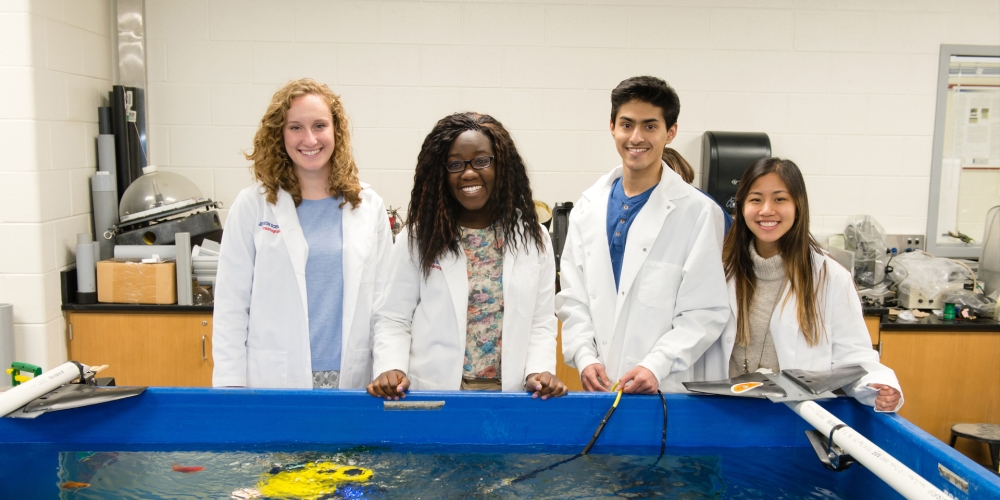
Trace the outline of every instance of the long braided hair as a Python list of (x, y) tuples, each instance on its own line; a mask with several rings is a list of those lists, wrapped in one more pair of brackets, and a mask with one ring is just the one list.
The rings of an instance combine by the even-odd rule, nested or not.
[(505, 250), (518, 248), (519, 244), (527, 247), (533, 244), (541, 252), (545, 249), (541, 227), (538, 221), (526, 168), (510, 135), (499, 121), (488, 115), (469, 112), (450, 115), (440, 120), (426, 137), (418, 157), (408, 211), (407, 224), (410, 249), (416, 247), (420, 256), (420, 264), (424, 277), (428, 276), (432, 266), (438, 258), (447, 253), (458, 253), (460, 232), (458, 214), (462, 207), (450, 192), (445, 164), (452, 144), (459, 135), (470, 130), (478, 131), (488, 138), (494, 151), (495, 184), (493, 192), (486, 205), (495, 222), (494, 229)]

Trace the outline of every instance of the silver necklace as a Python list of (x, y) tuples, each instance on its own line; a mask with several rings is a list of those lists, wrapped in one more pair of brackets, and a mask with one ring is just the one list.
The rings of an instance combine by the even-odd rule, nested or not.
[[(762, 361), (763, 355), (766, 349), (766, 344), (770, 334), (770, 326), (769, 324), (762, 343), (761, 352), (758, 360), (757, 369), (760, 370), (760, 364)], [(768, 317), (773, 317), (774, 311), (777, 307), (777, 305), (781, 300), (785, 286), (787, 283), (787, 277), (782, 283), (780, 289), (781, 291), (772, 308), (771, 315)], [(744, 374), (749, 374), (748, 355), (750, 345), (748, 344), (746, 349), (744, 351), (744, 359), (743, 366)]]
[[(763, 355), (766, 349), (766, 343), (770, 333), (770, 329), (769, 327), (762, 342), (761, 353), (757, 362), (758, 368), (756, 369), (760, 369), (760, 365), (762, 361)], [(743, 366), (744, 374), (749, 374), (748, 358), (749, 344), (748, 348), (744, 350), (744, 357)]]

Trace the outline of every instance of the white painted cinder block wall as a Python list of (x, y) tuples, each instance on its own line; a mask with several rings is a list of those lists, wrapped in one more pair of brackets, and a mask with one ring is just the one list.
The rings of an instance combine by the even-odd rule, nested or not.
[[(815, 232), (839, 232), (847, 214), (873, 213), (890, 232), (924, 232), (939, 44), (1000, 44), (1000, 0), (578, 0), (543, 2), (442, 2), (299, 0), (147, 0), (150, 156), (153, 163), (188, 176), (210, 197), (230, 205), (237, 192), (251, 181), (243, 156), (272, 93), (286, 80), (310, 75), (340, 92), (353, 122), (354, 146), (363, 177), (393, 206), (406, 207), (419, 143), (438, 119), (454, 111), (471, 110), (493, 114), (511, 130), (530, 168), (536, 198), (550, 203), (576, 200), (582, 190), (619, 161), (608, 132), (610, 90), (625, 77), (648, 73), (667, 79), (681, 94), (680, 135), (673, 145), (700, 171), (701, 133), (706, 130), (762, 131), (770, 134), (774, 154), (795, 159), (806, 173)], [(18, 358), (51, 367), (66, 358), (57, 272), (74, 262), (75, 234), (89, 229), (88, 177), (95, 169), (96, 108), (112, 83), (110, 0), (8, 0), (0, 10), (0, 196), (0, 302), (14, 302)]]
[(89, 178), (96, 170), (97, 107), (107, 104), (107, 92), (111, 90), (111, 24), (109, 0), (64, 0), (30, 1), (4, 1), (0, 6), (0, 103), (0, 303), (14, 304), (16, 359), (50, 368), (66, 361), (65, 328), (61, 307), (59, 272), (75, 263), (76, 233), (92, 231)]
[(815, 232), (840, 232), (848, 214), (873, 213), (890, 232), (923, 233), (925, 225), (939, 44), (1000, 44), (1000, 1), (795, 0), (483, 2), (148, 0), (151, 156), (154, 162), (192, 178), (206, 194), (229, 205), (251, 178), (240, 152), (250, 148), (253, 133), (273, 91), (289, 79), (311, 75), (341, 93), (354, 127), (354, 147), (362, 175), (392, 206), (405, 207), (412, 184), (412, 171), (420, 144), (436, 120), (454, 111), (471, 110), (493, 114), (511, 130), (530, 169), (535, 197), (547, 202), (575, 201), (586, 187), (619, 161), (608, 131), (610, 90), (624, 78), (644, 73), (663, 77), (679, 91), (682, 103), (676, 147), (700, 172), (701, 136), (705, 130), (762, 131), (770, 135), (774, 154), (795, 159), (806, 174)]

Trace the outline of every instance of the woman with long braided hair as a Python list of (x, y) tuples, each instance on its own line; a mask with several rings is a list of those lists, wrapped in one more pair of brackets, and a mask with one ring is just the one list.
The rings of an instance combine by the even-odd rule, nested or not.
[(374, 332), (374, 373), (379, 374), (367, 389), (371, 395), (388, 399), (404, 397), (407, 389), (528, 391), (543, 399), (567, 393), (566, 386), (555, 376), (556, 320), (554, 313), (555, 264), (550, 239), (537, 220), (526, 168), (508, 132), (492, 116), (474, 113), (456, 113), (440, 120), (424, 141), (418, 157), (405, 231), (397, 236), (383, 300), (376, 310)]

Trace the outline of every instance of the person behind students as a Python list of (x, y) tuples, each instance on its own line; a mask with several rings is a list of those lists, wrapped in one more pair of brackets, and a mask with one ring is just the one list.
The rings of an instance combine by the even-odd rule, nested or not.
[(794, 162), (777, 158), (763, 158), (751, 164), (742, 177), (737, 193), (734, 227), (725, 240), (723, 256), (732, 313), (722, 337), (704, 354), (705, 380), (722, 380), (762, 370), (777, 373), (784, 368), (823, 371), (857, 365), (866, 369), (868, 374), (845, 390), (848, 394), (879, 411), (896, 411), (904, 403), (899, 383), (892, 370), (879, 363), (878, 354), (872, 348), (861, 305), (850, 273), (822, 251), (809, 232), (810, 223), (807, 193), (801, 172)]
[(660, 78), (642, 76), (626, 79), (613, 90), (610, 129), (622, 162), (586, 191), (573, 209), (561, 263), (561, 290), (556, 299), (558, 317), (562, 320), (563, 353), (567, 364), (580, 370), (582, 386), (589, 391), (607, 391), (616, 379), (627, 393), (684, 392), (681, 382), (693, 380), (692, 366), (721, 333), (728, 316), (721, 256), (724, 217), (715, 202), (690, 185), (661, 160), (663, 149), (677, 136), (680, 101), (675, 91)]
[(555, 266), (549, 235), (538, 222), (525, 166), (507, 130), (492, 116), (474, 113), (456, 113), (440, 120), (426, 138), (418, 156), (405, 231), (397, 236), (384, 300), (377, 310), (374, 331), (374, 373), (379, 374), (366, 389), (372, 396), (395, 400), (404, 396), (407, 389), (528, 391), (543, 399), (566, 394), (566, 385), (555, 376), (556, 319), (553, 313)]
[[(662, 160), (687, 183), (693, 185), (694, 177), (694, 170), (691, 165), (687, 162), (679, 152), (669, 147), (665, 147), (662, 156)], [(724, 221), (724, 234), (728, 234), (731, 228), (733, 219), (723, 206), (719, 205), (723, 215)], [(702, 192), (708, 196), (707, 193)]]
[(239, 193), (229, 211), (222, 242), (215, 294), (213, 345), (213, 386), (296, 388), (362, 388), (371, 377), (370, 325), (373, 307), (382, 290), (392, 238), (382, 198), (358, 180), (358, 170), (352, 155), (348, 118), (337, 95), (325, 85), (307, 78), (290, 82), (275, 93), (255, 135), (252, 152), (246, 155), (256, 182)]

